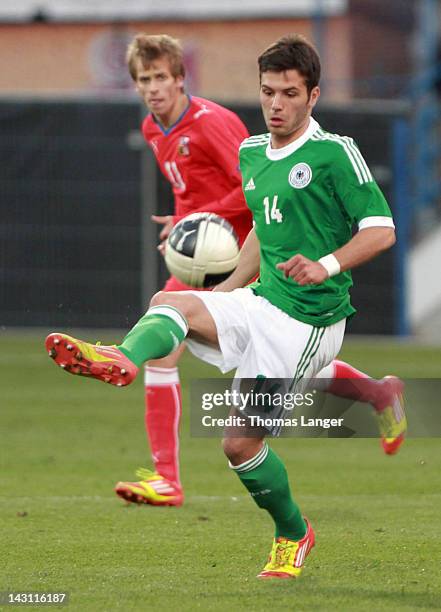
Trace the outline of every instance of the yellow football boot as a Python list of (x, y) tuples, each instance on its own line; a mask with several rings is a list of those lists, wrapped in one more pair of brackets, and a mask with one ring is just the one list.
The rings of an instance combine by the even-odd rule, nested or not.
[(115, 487), (116, 494), (128, 502), (140, 504), (146, 504), (156, 506), (181, 506), (183, 502), (183, 494), (181, 488), (164, 477), (157, 473), (145, 468), (139, 468), (135, 474), (142, 480), (135, 482), (119, 482)]
[(135, 378), (138, 372), (138, 367), (131, 361), (118, 349), (114, 346), (102, 346), (98, 344), (94, 345), (77, 339), (62, 333), (52, 333), (46, 339), (45, 345), (49, 355), (59, 367), (72, 374), (90, 377), (120, 387), (130, 384)]
[(293, 541), (283, 537), (279, 537), (274, 540), (272, 549), (267, 563), (262, 571), (257, 577), (261, 579), (277, 578), (282, 579), (295, 578), (299, 577), (303, 567), (304, 561), (315, 543), (315, 534), (308, 520), (305, 518), (307, 529), (305, 536), (300, 541)]

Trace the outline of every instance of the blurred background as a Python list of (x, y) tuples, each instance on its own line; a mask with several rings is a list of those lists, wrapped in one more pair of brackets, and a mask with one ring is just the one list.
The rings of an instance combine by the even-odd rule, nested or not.
[(146, 113), (134, 92), (124, 59), (127, 43), (136, 32), (167, 33), (181, 39), (185, 50), (188, 92), (218, 101), (239, 113), (252, 134), (265, 130), (258, 104), (257, 55), (269, 44), (289, 31), (303, 33), (317, 45), (323, 62), (322, 96), (315, 116), (327, 131), (354, 136), (392, 207), (397, 227), (398, 242), (394, 249), (354, 273), (353, 301), (360, 312), (350, 324), (349, 333), (410, 337), (441, 343), (441, 176), (440, 118), (441, 72), (441, 7), (437, 0), (283, 0), (225, 0), (221, 3), (204, 0), (125, 0), (1, 0), (0, 11), (0, 330), (18, 327), (86, 327), (127, 328), (144, 311), (150, 296), (160, 288), (166, 271), (156, 251), (157, 230), (149, 221), (150, 214), (172, 212), (172, 197), (140, 135), (139, 126)]

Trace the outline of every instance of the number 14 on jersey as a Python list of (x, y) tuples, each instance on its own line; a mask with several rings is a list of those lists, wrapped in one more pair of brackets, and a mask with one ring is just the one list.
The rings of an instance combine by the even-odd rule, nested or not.
[(270, 203), (270, 198), (267, 196), (264, 198), (263, 203), (265, 211), (265, 220), (266, 224), (270, 224), (273, 220), (280, 224), (283, 220), (283, 216), (281, 211), (277, 208), (278, 194), (273, 197), (272, 203)]

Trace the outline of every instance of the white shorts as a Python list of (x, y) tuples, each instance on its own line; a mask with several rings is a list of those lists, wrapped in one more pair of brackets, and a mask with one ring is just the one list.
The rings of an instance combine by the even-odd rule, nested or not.
[(258, 376), (269, 378), (297, 380), (310, 379), (331, 362), (338, 354), (342, 344), (345, 327), (345, 319), (326, 327), (316, 327), (294, 319), (261, 296), (256, 296), (250, 288), (240, 288), (228, 293), (218, 292), (188, 292), (202, 300), (213, 318), (217, 329), (220, 350), (191, 339), (186, 339), (186, 344), (193, 354), (204, 361), (216, 366), (224, 373), (236, 368), (235, 378), (254, 379)]

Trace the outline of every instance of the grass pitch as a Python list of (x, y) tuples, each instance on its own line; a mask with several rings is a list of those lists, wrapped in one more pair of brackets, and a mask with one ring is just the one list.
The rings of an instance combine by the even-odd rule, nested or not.
[[(112, 493), (116, 480), (133, 478), (136, 466), (149, 464), (143, 424), (142, 380), (123, 390), (62, 374), (45, 355), (42, 335), (3, 333), (0, 340), (1, 392), (1, 479), (2, 569), (0, 573), (0, 591), (68, 591), (71, 597), (67, 607), (76, 610), (275, 610), (441, 610), (440, 439), (409, 439), (397, 457), (384, 457), (376, 439), (284, 439), (271, 442), (287, 464), (294, 495), (316, 530), (317, 542), (298, 581), (259, 582), (255, 577), (266, 560), (272, 537), (272, 522), (246, 495), (238, 479), (228, 469), (217, 439), (192, 439), (188, 432), (188, 418), (184, 418), (181, 441), (183, 480), (187, 497), (182, 509), (126, 506)], [(441, 377), (441, 350), (403, 344), (347, 341), (342, 357), (377, 377), (389, 372), (408, 377)], [(186, 416), (189, 408), (185, 383), (192, 377), (212, 377), (216, 371), (186, 355), (182, 369)]]

